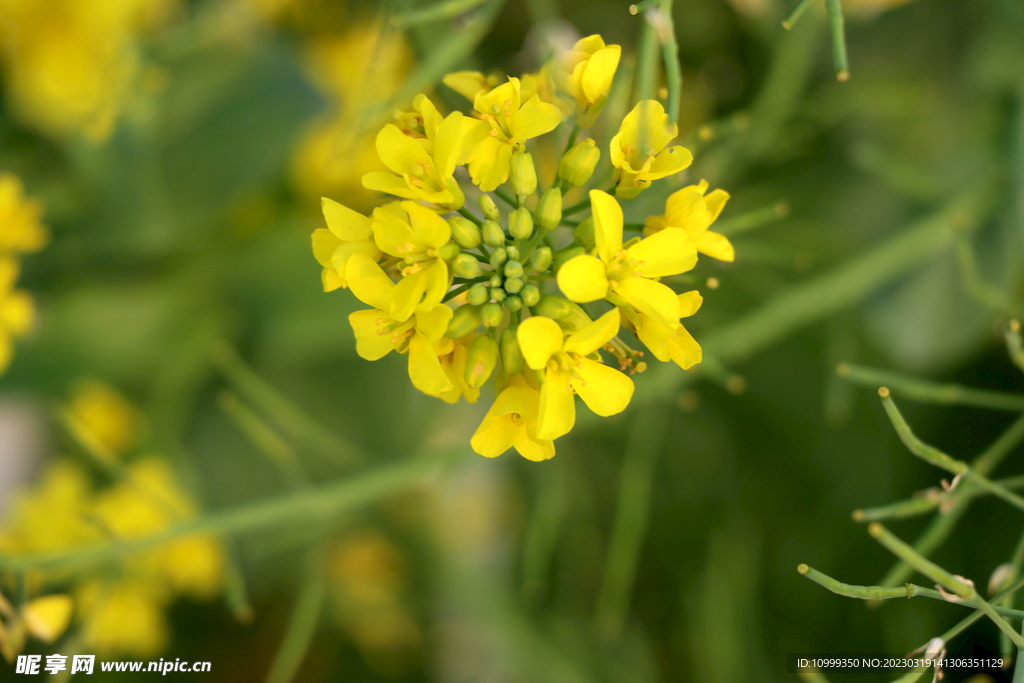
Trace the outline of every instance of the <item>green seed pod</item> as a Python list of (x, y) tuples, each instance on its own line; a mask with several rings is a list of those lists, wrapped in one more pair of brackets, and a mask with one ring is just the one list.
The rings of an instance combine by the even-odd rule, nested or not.
[(477, 283), (470, 287), (467, 293), (467, 302), (474, 305), (482, 305), (489, 301), (490, 297), (489, 289), (486, 283)]
[(552, 261), (552, 253), (550, 247), (542, 247), (534, 251), (534, 252), (530, 257), (530, 265), (532, 269), (538, 272), (542, 272), (548, 269)]
[(450, 339), (458, 339), (475, 330), (481, 324), (481, 312), (479, 306), (468, 305), (464, 305), (455, 310), (448, 326), (446, 334)]
[(490, 289), (490, 298), (499, 303), (505, 299), (506, 295), (505, 289), (499, 287), (495, 287)]
[(500, 274), (494, 274), (488, 281), (490, 287), (502, 287), (503, 279)]
[(504, 307), (513, 312), (521, 310), (523, 306), (521, 298), (513, 295), (506, 298), (503, 303)]
[(534, 227), (533, 217), (529, 210), (525, 208), (519, 208), (511, 213), (509, 217), (509, 228), (511, 236), (515, 239), (520, 240), (528, 239), (533, 233)]
[(513, 154), (510, 164), (511, 169), (510, 174), (511, 182), (514, 193), (518, 196), (528, 196), (534, 194), (537, 188), (537, 176), (534, 163), (531, 154), (524, 152)]
[(506, 247), (507, 258), (511, 261), (520, 261), (520, 253), (518, 248), (514, 246)]
[(521, 263), (514, 260), (505, 262), (503, 269), (504, 275), (508, 278), (520, 278), (523, 274), (523, 267)]
[(540, 301), (540, 291), (534, 284), (529, 284), (524, 286), (519, 295), (524, 305), (529, 306), (534, 306)]
[(524, 360), (518, 342), (516, 332), (510, 328), (506, 328), (502, 333), (500, 337), (500, 351), (502, 366), (505, 372), (509, 375), (513, 375), (521, 371), (524, 363)]
[(468, 349), (464, 377), (467, 384), (471, 387), (477, 388), (483, 385), (491, 375), (497, 363), (500, 351), (498, 343), (487, 335), (480, 335), (475, 338)]
[(460, 253), (459, 245), (452, 241), (451, 240), (436, 251), (439, 257), (446, 261), (451, 261), (457, 257)]
[(505, 243), (505, 235), (499, 224), (494, 219), (490, 219), (483, 222), (482, 232), (483, 240), (486, 245), (493, 248), (497, 248), (502, 247)]
[(486, 219), (494, 221), (498, 220), (500, 216), (497, 206), (489, 194), (482, 194), (479, 199), (479, 203)]
[(460, 246), (466, 249), (472, 249), (478, 247), (482, 240), (482, 236), (480, 228), (474, 223), (462, 216), (457, 215), (447, 220), (451, 229), (452, 239)]
[(557, 320), (567, 317), (571, 312), (571, 308), (568, 301), (563, 297), (555, 295), (545, 295), (539, 302), (536, 307), (537, 314)]
[(592, 216), (583, 220), (574, 230), (574, 237), (586, 249), (591, 251), (596, 247), (594, 221)]
[(503, 248), (499, 248), (491, 254), (490, 265), (497, 270), (507, 261), (507, 251)]
[(479, 276), (481, 272), (480, 264), (476, 258), (469, 254), (461, 253), (455, 259), (453, 265), (454, 274), (460, 277), (470, 279)]
[(522, 279), (518, 278), (507, 278), (504, 284), (504, 290), (510, 294), (517, 294), (522, 290), (524, 283)]
[(559, 165), (559, 177), (574, 187), (580, 187), (590, 179), (600, 158), (600, 151), (593, 139), (588, 139), (578, 143), (568, 151), (562, 158)]
[(554, 269), (556, 273), (561, 267), (565, 263), (569, 260), (577, 256), (585, 253), (585, 249), (582, 247), (577, 247), (575, 248), (566, 250), (557, 256), (554, 261)]
[(487, 327), (496, 327), (501, 323), (503, 316), (503, 311), (500, 303), (491, 302), (483, 306), (481, 313), (482, 322)]
[(537, 205), (534, 212), (536, 224), (547, 230), (554, 230), (560, 223), (562, 216), (562, 194), (559, 188), (551, 188), (542, 196)]

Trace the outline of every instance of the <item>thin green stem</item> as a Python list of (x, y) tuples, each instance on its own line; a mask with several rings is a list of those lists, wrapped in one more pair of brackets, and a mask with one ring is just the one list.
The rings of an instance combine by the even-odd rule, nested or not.
[(456, 211), (461, 215), (469, 220), (479, 227), (483, 226), (483, 222), (469, 211), (466, 207), (461, 207)]
[(786, 30), (790, 30), (815, 0), (798, 0), (796, 5), (787, 17), (782, 23), (782, 25)]
[(291, 446), (287, 443), (258, 415), (250, 408), (240, 401), (234, 393), (225, 390), (218, 398), (218, 405), (222, 411), (248, 439), (262, 455), (280, 471), (286, 483), (294, 490), (308, 485), (309, 479)]
[(517, 201), (500, 188), (495, 188), (494, 193), (498, 197), (511, 208), (518, 208), (519, 206)]
[(649, 21), (644, 21), (642, 27), (640, 41), (637, 53), (637, 66), (634, 99), (638, 101), (653, 99), (655, 94), (658, 71), (658, 42), (654, 27)]
[[(949, 502), (963, 497), (976, 498), (989, 493), (970, 486), (965, 486), (949, 493), (937, 487), (928, 489), (920, 494), (908, 499), (877, 507), (855, 510), (853, 514), (854, 521), (861, 522), (881, 521), (888, 519), (900, 519), (922, 515), (941, 507)], [(1006, 489), (1019, 489), (1024, 488), (1024, 475), (1001, 479), (993, 482)]]
[(756, 210), (723, 220), (717, 221), (713, 227), (714, 231), (727, 236), (739, 234), (770, 224), (787, 217), (789, 213), (789, 207), (786, 202), (780, 201), (772, 206)]
[(411, 10), (395, 16), (395, 23), (398, 28), (407, 28), (424, 24), (451, 19), (485, 4), (486, 0), (447, 0), (421, 9)]
[(1010, 358), (1015, 365), (1024, 372), (1024, 342), (1022, 340), (1019, 321), (1015, 320), (1011, 320), (1005, 332), (1005, 338), (1006, 344)]
[(667, 89), (667, 111), (670, 122), (675, 123), (678, 118), (683, 80), (680, 66), (678, 45), (676, 39), (673, 17), (673, 0), (661, 0), (657, 21), (656, 30), (661, 43)]
[(842, 378), (857, 384), (876, 387), (884, 386), (897, 393), (917, 401), (956, 405), (968, 405), (985, 408), (1018, 412), (1024, 411), (1024, 396), (974, 388), (952, 383), (937, 383), (890, 371), (844, 363), (837, 366), (836, 373)]
[(844, 82), (849, 79), (849, 71), (845, 39), (844, 20), (840, 0), (825, 0), (828, 15), (831, 29), (833, 48), (833, 56), (836, 76), (839, 81)]
[(977, 260), (970, 238), (965, 235), (960, 235), (956, 241), (956, 251), (964, 283), (967, 290), (976, 301), (993, 310), (1011, 316), (1019, 316), (1024, 315), (1024, 310), (1018, 305), (1003, 291), (989, 284), (982, 279), (978, 269)]
[(325, 573), (326, 540), (320, 540), (308, 553), (304, 575), (293, 609), (288, 621), (283, 638), (267, 676), (267, 683), (289, 683), (294, 680), (313, 640), (323, 609), (326, 590)]
[(578, 203), (567, 208), (563, 209), (562, 213), (563, 217), (574, 214), (582, 210), (590, 207), (590, 201), (589, 196), (588, 198)]

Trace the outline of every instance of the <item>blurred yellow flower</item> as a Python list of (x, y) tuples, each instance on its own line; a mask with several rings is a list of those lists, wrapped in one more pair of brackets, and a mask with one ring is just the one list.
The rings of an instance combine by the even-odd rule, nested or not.
[(476, 71), (464, 71), (446, 74), (443, 78), (443, 83), (473, 103), (478, 93), (482, 92), (488, 92), (501, 83), (499, 76), (493, 74), (488, 76)]
[(47, 229), (41, 223), (42, 208), (38, 202), (25, 197), (22, 183), (19, 178), (9, 173), (0, 173), (0, 254), (13, 254), (35, 252), (46, 246), (49, 236)]
[(621, 47), (617, 45), (606, 45), (600, 35), (592, 35), (578, 41), (570, 51), (563, 55), (560, 61), (561, 70), (559, 76), (561, 86), (575, 98), (577, 105), (577, 125), (584, 129), (592, 125), (604, 106), (620, 59)]
[(123, 455), (135, 445), (141, 423), (141, 415), (126, 399), (111, 386), (97, 380), (86, 380), (78, 383), (67, 406), (66, 417), (67, 425), (77, 439), (88, 446), (93, 452), (109, 456)]
[(102, 535), (98, 528), (87, 519), (92, 503), (90, 478), (82, 468), (68, 461), (61, 460), (49, 463), (35, 488), (15, 494), (3, 525), (0, 529), (0, 551), (14, 555), (63, 549), (101, 539)]
[(649, 236), (667, 228), (682, 228), (694, 243), (698, 252), (717, 259), (730, 262), (734, 260), (734, 248), (725, 236), (708, 230), (720, 214), (730, 195), (719, 188), (705, 195), (709, 184), (703, 180), (697, 185), (685, 187), (670, 195), (666, 203), (666, 211), (664, 215), (647, 217), (645, 224), (644, 235)]
[(65, 632), (71, 620), (73, 609), (73, 601), (68, 595), (48, 595), (28, 602), (23, 611), (23, 615), (28, 632), (38, 639), (46, 643), (52, 643)]
[(644, 100), (637, 104), (622, 122), (619, 132), (612, 139), (610, 147), (611, 160), (615, 170), (613, 177), (616, 184), (616, 195), (623, 198), (632, 198), (650, 186), (650, 182), (682, 171), (692, 163), (692, 154), (684, 147), (676, 146), (666, 149), (667, 144), (678, 135), (677, 124), (670, 123), (662, 105), (654, 100)]
[(32, 299), (25, 291), (13, 289), (21, 268), (13, 258), (0, 257), (0, 375), (6, 370), (12, 358), (14, 339), (22, 337), (30, 330), (35, 317), (35, 307)]
[(168, 640), (169, 627), (164, 612), (164, 605), (162, 596), (154, 592), (148, 582), (133, 580), (111, 582), (95, 579), (81, 585), (75, 595), (80, 625), (80, 632), (83, 643), (100, 655), (127, 654), (142, 656), (150, 656), (159, 652), (165, 647)]

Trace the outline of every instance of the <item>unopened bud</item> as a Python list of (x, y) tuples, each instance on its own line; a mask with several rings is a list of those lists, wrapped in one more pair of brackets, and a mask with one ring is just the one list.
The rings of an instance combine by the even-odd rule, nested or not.
[(489, 289), (486, 283), (476, 283), (468, 290), (466, 299), (469, 304), (478, 305), (483, 305), (490, 299)]
[(465, 368), (464, 379), (470, 387), (477, 388), (483, 385), (491, 375), (496, 365), (499, 354), (499, 347), (497, 341), (486, 335), (480, 335), (475, 338), (468, 349)]
[(450, 261), (456, 258), (460, 253), (459, 245), (452, 241), (451, 240), (437, 250), (437, 255), (442, 259), (446, 261)]
[(480, 207), (483, 212), (486, 219), (494, 221), (499, 220), (500, 214), (494, 200), (487, 194), (483, 194), (480, 196), (479, 203)]
[(500, 268), (507, 260), (507, 251), (503, 248), (498, 248), (492, 253), (489, 261), (491, 266), (496, 269)]
[(577, 247), (565, 250), (558, 255), (554, 260), (554, 269), (556, 273), (559, 270), (563, 264), (577, 256), (585, 253), (585, 249), (582, 247)]
[(530, 257), (530, 265), (532, 269), (538, 272), (542, 272), (548, 269), (552, 261), (552, 253), (550, 247), (541, 247), (533, 252)]
[(593, 251), (596, 245), (594, 221), (592, 217), (587, 217), (574, 229), (574, 237), (583, 247), (589, 251)]
[(1017, 572), (1013, 565), (1009, 563), (1005, 563), (998, 566), (991, 575), (988, 587), (988, 591), (989, 595), (993, 595), (1002, 591), (1011, 583), (1016, 580)]
[(505, 291), (510, 294), (516, 294), (520, 292), (524, 285), (523, 280), (517, 277), (505, 279), (504, 287)]
[(520, 253), (518, 248), (514, 246), (509, 246), (505, 248), (509, 260), (514, 261), (520, 261)]
[(501, 302), (506, 298), (506, 292), (503, 288), (495, 287), (490, 290), (490, 298), (497, 302)]
[(483, 306), (481, 313), (481, 317), (483, 324), (487, 327), (496, 327), (501, 323), (503, 316), (502, 307), (500, 303), (491, 302)]
[(519, 295), (524, 305), (529, 306), (535, 306), (538, 302), (540, 298), (540, 293), (538, 288), (535, 285), (529, 284), (524, 286)]
[(533, 234), (534, 226), (533, 218), (529, 210), (525, 208), (521, 208), (512, 212), (509, 217), (509, 228), (511, 236), (515, 239), (523, 240), (527, 239)]
[(463, 217), (457, 215), (448, 220), (451, 229), (452, 239), (460, 246), (467, 249), (472, 249), (478, 247), (482, 240), (482, 236), (480, 228), (473, 222)]
[(518, 196), (528, 196), (534, 194), (537, 188), (537, 177), (534, 163), (531, 154), (524, 152), (513, 154), (510, 164), (511, 169), (510, 174), (511, 183), (514, 193)]
[(510, 328), (506, 328), (502, 333), (500, 339), (500, 347), (502, 366), (504, 370), (508, 375), (512, 375), (516, 374), (522, 370), (524, 360), (518, 342), (516, 332)]
[(543, 194), (536, 207), (534, 214), (536, 224), (547, 230), (553, 230), (558, 226), (561, 221), (562, 215), (562, 195), (560, 189), (556, 188), (551, 188)]
[(524, 306), (520, 297), (515, 295), (511, 295), (506, 298), (503, 303), (504, 307), (513, 312), (521, 310), (521, 308)]
[(512, 260), (505, 263), (503, 269), (504, 275), (508, 278), (520, 278), (523, 274), (523, 267), (521, 263), (514, 260)]
[(578, 143), (565, 153), (559, 164), (559, 177), (574, 187), (580, 187), (590, 179), (600, 158), (600, 151), (593, 139), (588, 139)]
[(493, 219), (485, 220), (482, 227), (482, 234), (484, 243), (488, 246), (495, 248), (503, 246), (505, 242), (505, 235), (499, 224)]
[(488, 281), (490, 287), (502, 287), (503, 279), (500, 274), (494, 274)]
[(537, 314), (557, 320), (567, 317), (572, 311), (568, 301), (563, 297), (556, 295), (546, 295), (538, 302), (536, 310)]
[(468, 254), (462, 253), (455, 258), (453, 265), (453, 270), (456, 275), (460, 277), (470, 279), (479, 276), (481, 272), (480, 264), (476, 258)]
[(469, 305), (464, 305), (455, 310), (448, 326), (446, 334), (450, 339), (458, 339), (475, 330), (481, 324), (481, 314), (479, 306)]

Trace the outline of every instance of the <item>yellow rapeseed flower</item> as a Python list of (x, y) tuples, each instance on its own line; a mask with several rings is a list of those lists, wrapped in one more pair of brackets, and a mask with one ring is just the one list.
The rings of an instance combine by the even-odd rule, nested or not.
[(487, 457), (496, 457), (513, 447), (524, 457), (536, 461), (549, 459), (556, 454), (552, 439), (541, 439), (536, 435), (540, 408), (541, 393), (521, 378), (513, 378), (500, 393), (471, 439), (471, 445), (476, 452)]
[(480, 392), (479, 388), (469, 386), (465, 379), (465, 371), (469, 346), (476, 335), (470, 334), (462, 338), (453, 341), (451, 351), (439, 357), (440, 364), (453, 386), (450, 390), (440, 392), (437, 396), (446, 402), (452, 404), (457, 403), (459, 399), (464, 397), (468, 403), (475, 403), (478, 399)]
[(361, 253), (376, 261), (381, 253), (372, 238), (371, 219), (339, 203), (325, 197), (322, 200), (322, 209), (328, 228), (319, 228), (312, 233), (312, 241), (314, 256), (323, 268), (322, 273), (322, 281), (325, 292), (348, 286), (344, 276), (346, 263), (353, 253)]
[(625, 248), (622, 241), (623, 225), (623, 212), (615, 198), (600, 190), (592, 190), (590, 195), (593, 212), (596, 248), (594, 255), (582, 254), (571, 259), (562, 266), (557, 275), (558, 285), (567, 298), (578, 303), (585, 303), (604, 298), (619, 306), (628, 306), (658, 320), (665, 326), (676, 326), (680, 317), (677, 297), (674, 291), (655, 279), (681, 273), (693, 268), (697, 260), (696, 249), (684, 230), (677, 228), (668, 228)]
[(18, 263), (12, 258), (0, 256), (0, 375), (6, 370), (13, 355), (13, 339), (23, 337), (32, 326), (35, 316), (35, 309), (33, 300), (25, 291), (13, 289), (20, 270)]
[(693, 156), (685, 147), (677, 146), (666, 148), (669, 142), (678, 135), (677, 124), (670, 123), (662, 105), (654, 100), (644, 100), (637, 104), (622, 122), (619, 132), (612, 139), (610, 147), (611, 160), (615, 170), (613, 177), (616, 184), (616, 195), (623, 198), (634, 197), (649, 186), (651, 181), (680, 172), (692, 163)]
[(723, 190), (717, 189), (705, 195), (709, 184), (703, 180), (697, 185), (685, 187), (670, 195), (666, 203), (666, 214), (647, 218), (645, 225), (644, 234), (649, 236), (667, 228), (682, 228), (694, 243), (698, 252), (717, 259), (730, 262), (734, 260), (734, 248), (725, 236), (708, 229), (719, 216), (730, 195)]
[(86, 380), (77, 383), (65, 413), (67, 424), (78, 440), (88, 445), (91, 451), (111, 456), (123, 455), (136, 443), (142, 415), (126, 399), (111, 386), (97, 380)]
[(561, 58), (560, 85), (575, 98), (577, 106), (577, 125), (584, 129), (592, 125), (604, 106), (620, 59), (621, 47), (617, 45), (606, 45), (600, 35), (592, 35), (578, 41), (571, 50)]
[[(681, 323), (673, 326), (665, 325), (659, 320), (646, 314), (637, 312), (635, 322), (627, 320), (626, 324), (633, 328), (640, 339), (657, 359), (663, 362), (674, 361), (683, 369), (688, 369), (702, 360), (702, 351), (700, 346)], [(696, 290), (677, 295), (680, 317), (688, 317), (696, 313), (702, 303), (702, 297)]]
[(443, 83), (453, 90), (472, 102), (481, 91), (488, 92), (498, 85), (501, 81), (497, 75), (488, 75), (475, 71), (463, 71), (446, 74), (443, 78)]
[(571, 431), (575, 421), (574, 390), (592, 411), (601, 416), (615, 415), (625, 409), (634, 392), (633, 382), (624, 374), (588, 357), (609, 342), (619, 331), (620, 315), (616, 308), (564, 338), (563, 329), (552, 319), (539, 316), (529, 318), (519, 326), (517, 336), (526, 366), (543, 373), (543, 382), (540, 393), (536, 431), (536, 439), (553, 440)]
[(123, 580), (112, 582), (95, 579), (82, 584), (76, 591), (77, 615), (81, 638), (88, 651), (105, 656), (122, 653), (149, 657), (163, 650), (169, 638), (169, 627), (164, 611), (165, 598), (160, 594), (154, 592), (149, 581)]
[(56, 594), (30, 600), (23, 610), (23, 614), (26, 628), (33, 637), (47, 644), (55, 642), (66, 630), (71, 620), (74, 605), (70, 595)]
[(38, 202), (25, 197), (23, 186), (19, 178), (9, 173), (0, 173), (0, 254), (13, 254), (35, 252), (46, 246), (49, 238), (48, 232), (41, 222), (42, 209)]

